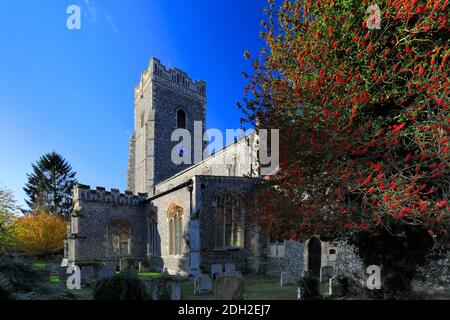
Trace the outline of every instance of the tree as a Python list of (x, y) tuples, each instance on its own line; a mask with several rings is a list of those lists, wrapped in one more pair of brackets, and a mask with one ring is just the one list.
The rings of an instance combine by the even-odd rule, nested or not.
[(29, 199), (25, 201), (31, 210), (41, 208), (54, 214), (58, 214), (63, 217), (67, 217), (70, 213), (72, 208), (72, 198), (73, 186), (77, 183), (76, 178), (76, 174), (72, 169), (70, 164), (59, 154), (52, 152), (42, 156), (37, 163), (32, 165), (33, 173), (27, 175), (28, 181), (24, 189)]
[(368, 29), (369, 25), (377, 24), (377, 16), (365, 13), (371, 3), (358, 0), (331, 1), (327, 0), (284, 1), (279, 5), (269, 0), (261, 36), (266, 42), (259, 57), (252, 59), (247, 51), (244, 55), (252, 61), (254, 71), (245, 89), (246, 95), (242, 109), (248, 122), (259, 128), (280, 128), (280, 169), (275, 176), (262, 180), (256, 200), (261, 225), (271, 234), (296, 239), (305, 239), (319, 233), (324, 238), (350, 237), (359, 249), (360, 255), (367, 264), (383, 264), (383, 272), (394, 276), (385, 277), (386, 294), (407, 293), (417, 264), (423, 263), (425, 255), (433, 245), (447, 245), (449, 238), (450, 147), (449, 96), (450, 85), (448, 65), (449, 49), (448, 0), (419, 1), (415, 0), (377, 1), (381, 12), (381, 29)]
[(39, 209), (38, 211), (31, 214), (26, 215), (15, 220), (13, 225), (17, 248), (22, 252), (28, 255), (38, 256), (42, 256), (61, 252), (64, 248), (64, 241), (67, 230), (67, 226), (64, 220), (59, 216), (51, 214)]
[(17, 209), (16, 203), (12, 193), (8, 190), (0, 188), (0, 255), (1, 255), (8, 251), (12, 243), (13, 238), (12, 227), (13, 222)]

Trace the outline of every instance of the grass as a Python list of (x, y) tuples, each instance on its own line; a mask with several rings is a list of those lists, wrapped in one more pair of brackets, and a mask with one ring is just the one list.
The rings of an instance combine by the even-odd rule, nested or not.
[(149, 280), (160, 277), (162, 274), (163, 273), (151, 272), (140, 272), (139, 274), (138, 272), (138, 277), (143, 280)]
[[(250, 274), (244, 276), (244, 300), (293, 300), (297, 299), (297, 287), (296, 285), (281, 287), (278, 276), (262, 275)], [(194, 295), (194, 283), (193, 279), (185, 279), (182, 284), (182, 290), (183, 300), (214, 300), (214, 293), (197, 296)], [(93, 300), (93, 287), (86, 287), (79, 290), (73, 290), (72, 293), (76, 295), (80, 300)], [(143, 280), (150, 280), (162, 276), (162, 273), (152, 272), (143, 272), (138, 273), (138, 277)], [(58, 275), (51, 275), (50, 279), (51, 285), (59, 285), (59, 279)], [(329, 287), (325, 284), (321, 289), (322, 294), (326, 295)], [(39, 262), (35, 262), (35, 266), (37, 264), (42, 267), (48, 264)]]
[(46, 267), (49, 263), (44, 261), (35, 261), (37, 262), (33, 262), (33, 266), (38, 268), (42, 268)]
[[(288, 286), (282, 287), (280, 286), (279, 277), (267, 275), (246, 275), (244, 278), (244, 300), (297, 300), (297, 286)], [(214, 300), (214, 293), (198, 296), (193, 295), (194, 287), (192, 280), (184, 280), (182, 291), (184, 300)]]

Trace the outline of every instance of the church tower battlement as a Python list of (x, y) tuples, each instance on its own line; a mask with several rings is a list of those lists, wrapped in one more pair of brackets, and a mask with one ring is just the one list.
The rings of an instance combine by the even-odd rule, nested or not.
[(194, 121), (202, 121), (202, 132), (205, 132), (206, 110), (206, 82), (202, 80), (192, 80), (184, 70), (176, 68), (168, 68), (155, 58), (151, 58), (148, 67), (141, 75), (140, 80), (134, 91), (134, 132), (130, 140), (129, 151), (129, 159), (127, 177), (127, 189), (135, 193), (143, 192), (152, 194), (154, 185), (185, 169), (190, 165), (184, 164), (177, 165), (171, 162), (171, 151), (179, 141), (171, 141), (171, 133), (178, 128), (188, 129), (193, 137), (194, 129)]

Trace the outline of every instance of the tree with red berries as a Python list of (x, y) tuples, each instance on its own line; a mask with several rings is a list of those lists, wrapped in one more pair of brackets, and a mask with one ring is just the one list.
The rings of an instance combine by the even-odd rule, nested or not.
[(324, 238), (348, 238), (357, 246), (359, 255), (368, 264), (382, 264), (384, 277), (383, 284), (386, 294), (408, 293), (417, 266), (425, 261), (425, 256), (434, 246), (447, 244), (449, 237), (450, 217), (448, 200), (450, 189), (450, 128), (449, 31), (448, 0), (413, 0), (377, 1), (379, 12), (372, 2), (357, 0), (334, 1), (330, 0), (278, 1), (269, 0), (261, 35), (266, 44), (257, 58), (245, 52), (254, 70), (245, 89), (246, 95), (242, 109), (246, 115), (244, 120), (259, 128), (280, 128), (280, 167), (275, 175), (262, 180), (256, 198), (259, 222), (269, 234), (294, 239), (306, 239), (318, 234)]

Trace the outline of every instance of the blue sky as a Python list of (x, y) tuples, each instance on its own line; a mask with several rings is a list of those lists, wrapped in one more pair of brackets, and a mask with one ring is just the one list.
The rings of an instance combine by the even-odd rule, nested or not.
[[(235, 104), (242, 99), (245, 82), (240, 72), (250, 70), (250, 66), (242, 54), (247, 49), (252, 53), (258, 52), (262, 44), (258, 34), (266, 0), (131, 0), (72, 0), (10, 1), (0, 0), (0, 22), (0, 146), (0, 183), (14, 192), (19, 204), (23, 204), (25, 195), (22, 189), (26, 181), (26, 174), (31, 172), (31, 165), (44, 153), (54, 151), (62, 154), (72, 165), (80, 182), (91, 185), (125, 189), (128, 151), (128, 142), (133, 130), (133, 90), (152, 55), (159, 58), (163, 64), (183, 69), (194, 79), (204, 79), (207, 83), (207, 128), (238, 128), (242, 115)], [(73, 4), (81, 6), (81, 30), (66, 29), (67, 7)]]

